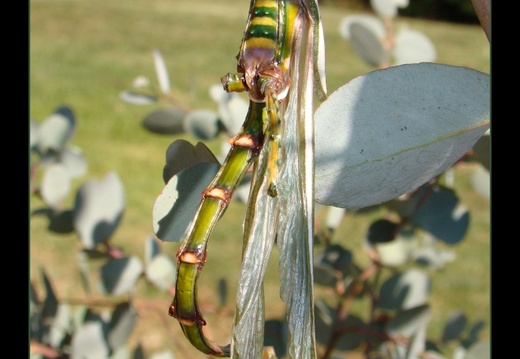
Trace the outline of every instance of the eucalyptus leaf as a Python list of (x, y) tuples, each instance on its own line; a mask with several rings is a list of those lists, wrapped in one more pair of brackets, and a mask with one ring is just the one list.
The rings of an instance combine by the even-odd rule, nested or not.
[(428, 304), (422, 305), (397, 312), (394, 317), (389, 320), (386, 324), (385, 331), (392, 336), (399, 336), (410, 337), (416, 334), (420, 330), (426, 328), (430, 319), (431, 310)]
[(129, 339), (134, 329), (137, 322), (137, 312), (136, 308), (132, 306), (130, 302), (124, 302), (118, 304), (115, 309), (108, 324), (108, 334), (107, 336), (109, 345), (112, 351), (115, 351), (124, 346)]
[(192, 111), (187, 114), (184, 119), (183, 126), (184, 131), (189, 134), (200, 139), (205, 140), (210, 140), (215, 139), (219, 132), (218, 116), (214, 111), (208, 110), (202, 109), (204, 110), (198, 110)]
[(443, 333), (441, 339), (442, 342), (446, 342), (451, 340), (455, 340), (459, 338), (466, 327), (467, 323), (467, 318), (465, 314), (461, 311), (457, 311), (450, 315), (446, 324), (444, 328)]
[(145, 239), (145, 265), (149, 265), (155, 257), (161, 253), (161, 249), (159, 243), (155, 237), (151, 235)]
[(162, 134), (179, 134), (184, 132), (183, 123), (187, 113), (186, 111), (176, 107), (165, 108), (159, 109), (150, 113), (144, 118), (142, 123), (143, 127), (153, 133)]
[(158, 49), (154, 48), (153, 51), (153, 56), (155, 68), (160, 88), (163, 94), (168, 94), (170, 91), (170, 82), (168, 72), (162, 55)]
[(103, 265), (100, 269), (100, 280), (101, 278), (100, 288), (103, 293), (109, 294), (115, 296), (134, 292), (137, 280), (143, 273), (143, 265), (141, 261), (138, 257), (133, 256), (131, 257), (125, 257), (112, 260)]
[(166, 184), (171, 178), (171, 177), (188, 168), (196, 165), (200, 163), (216, 164), (220, 166), (219, 162), (208, 147), (204, 143), (199, 142), (194, 146), (186, 140), (179, 139), (170, 144), (166, 152), (166, 163), (163, 172), (163, 179)]
[(383, 46), (382, 42), (378, 39), (377, 34), (372, 31), (371, 28), (365, 26), (363, 23), (353, 22), (350, 26), (351, 43), (356, 53), (366, 62), (372, 67), (379, 68), (386, 66), (388, 62), (388, 56), (386, 51)]
[(91, 321), (87, 322), (82, 326), (76, 330), (72, 338), (70, 351), (71, 351), (70, 359), (93, 359), (108, 358), (110, 350), (106, 338), (106, 332), (104, 327), (104, 323), (100, 320), (96, 321)]
[(491, 189), (491, 185), (490, 172), (482, 166), (478, 165), (471, 174), (471, 183), (475, 191), (481, 196), (489, 201), (491, 195), (490, 193)]
[(175, 357), (171, 351), (166, 350), (160, 352), (154, 353), (148, 358), (150, 359), (175, 359)]
[(73, 331), (73, 325), (71, 309), (69, 304), (63, 303), (59, 303), (56, 314), (53, 320), (50, 328), (49, 337), (49, 343), (51, 347), (56, 348), (60, 348), (62, 344), (66, 339)]
[(160, 240), (178, 242), (182, 240), (185, 232), (193, 218), (200, 203), (201, 199), (201, 194), (215, 176), (220, 167), (219, 164), (213, 163), (201, 162), (182, 171), (171, 178), (155, 201), (152, 212), (154, 233)]
[(397, 14), (397, 2), (394, 0), (370, 0), (370, 4), (372, 8), (376, 13), (379, 17), (386, 18), (392, 18), (396, 16)]
[(153, 285), (159, 289), (164, 291), (168, 290), (174, 286), (176, 277), (176, 266), (171, 258), (164, 254), (157, 254), (153, 259), (147, 267), (146, 266), (145, 273), (146, 277)]
[(356, 78), (333, 93), (318, 108), (315, 114), (316, 162), (316, 199), (318, 203), (345, 208), (360, 208), (382, 203), (413, 190), (444, 171), (467, 153), (490, 126), (489, 75), (468, 68), (427, 63), (396, 66), (383, 70), (377, 70)]
[(125, 205), (125, 200), (123, 184), (116, 172), (111, 171), (101, 180), (92, 179), (84, 182), (77, 192), (76, 197), (74, 211), (74, 227), (85, 249), (92, 249), (99, 243), (107, 241), (114, 232), (119, 224), (122, 217)]
[(40, 190), (44, 202), (52, 208), (56, 208), (60, 206), (69, 193), (71, 187), (69, 174), (64, 166), (60, 164), (55, 164), (46, 168), (41, 181)]
[(430, 278), (423, 272), (417, 269), (412, 268), (402, 273), (396, 273), (386, 280), (381, 287), (379, 296), (381, 300), (377, 303), (377, 307), (389, 310), (404, 310), (419, 306), (426, 303), (431, 290), (431, 285)]
[(123, 91), (119, 93), (119, 98), (124, 101), (130, 104), (139, 105), (144, 105), (153, 104), (157, 102), (158, 101), (158, 97), (156, 96), (148, 95), (134, 92), (130, 91)]
[(60, 154), (60, 162), (66, 170), (68, 175), (71, 179), (77, 178), (82, 176), (86, 173), (87, 167), (87, 162), (83, 154), (82, 150), (78, 147), (70, 146), (64, 149)]
[(370, 32), (375, 35), (377, 39), (381, 40), (385, 37), (386, 31), (384, 25), (380, 19), (372, 15), (360, 14), (345, 16), (341, 21), (339, 27), (339, 32), (344, 39), (349, 40), (351, 39), (351, 34), (350, 27), (352, 23), (361, 23), (365, 28), (370, 29)]
[(248, 102), (241, 97), (238, 93), (234, 92), (227, 93), (220, 84), (211, 86), (209, 91), (212, 98), (218, 105), (218, 114), (228, 134), (231, 136), (235, 135), (240, 129), (247, 114), (249, 107)]
[(476, 161), (483, 165), (483, 167), (489, 171), (491, 170), (491, 137), (489, 129), (476, 143), (473, 147), (472, 155), (471, 158)]
[(473, 345), (468, 349), (466, 354), (463, 359), (490, 359), (491, 357), (491, 348), (490, 341), (488, 340), (482, 340)]
[(51, 150), (58, 152), (62, 150), (72, 137), (75, 131), (76, 120), (75, 115), (71, 108), (67, 106), (62, 106), (58, 108), (47, 118), (39, 126), (37, 135), (38, 141), (37, 145), (40, 152), (43, 154)]
[(327, 229), (331, 231), (335, 231), (338, 228), (342, 221), (345, 216), (345, 209), (331, 206), (330, 205), (327, 209), (326, 225)]
[(416, 225), (422, 228), (433, 235), (438, 239), (449, 244), (455, 244), (460, 242), (464, 237), (468, 230), (469, 224), (469, 212), (466, 206), (460, 204), (458, 198), (453, 190), (440, 186), (433, 187), (423, 187), (417, 192), (417, 197), (422, 199), (422, 204), (410, 219)]
[(395, 43), (392, 49), (392, 53), (394, 61), (394, 65), (409, 64), (423, 62), (434, 62), (437, 57), (437, 53), (435, 47), (429, 38), (423, 33), (419, 31), (410, 29), (401, 29), (395, 37)]

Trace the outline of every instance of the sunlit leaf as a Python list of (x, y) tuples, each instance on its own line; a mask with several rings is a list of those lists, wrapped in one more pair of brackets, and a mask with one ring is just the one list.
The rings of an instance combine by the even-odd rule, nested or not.
[(43, 199), (46, 204), (54, 208), (59, 207), (67, 196), (70, 190), (70, 178), (68, 173), (64, 166), (60, 164), (54, 164), (46, 169), (41, 180), (40, 191)]
[(220, 165), (220, 163), (206, 145), (199, 141), (194, 147), (192, 144), (185, 140), (180, 139), (173, 142), (168, 148), (166, 152), (166, 163), (163, 172), (163, 179), (166, 184), (169, 181), (171, 177), (188, 168), (196, 165), (200, 163), (206, 163)]
[(55, 110), (52, 114), (41, 123), (38, 129), (38, 141), (37, 146), (40, 152), (41, 153), (45, 153), (51, 150), (59, 152), (61, 151), (72, 137), (75, 131), (75, 127), (76, 123), (75, 116), (71, 108), (67, 106), (61, 106)]
[(383, 18), (392, 18), (396, 16), (397, 14), (397, 5), (395, 1), (393, 0), (370, 0), (370, 4), (373, 10), (375, 11), (377, 15)]
[(58, 306), (57, 313), (53, 319), (49, 334), (49, 343), (51, 347), (56, 348), (60, 348), (62, 344), (66, 339), (68, 335), (72, 334), (73, 330), (73, 325), (71, 309), (69, 304), (64, 303), (60, 303)]
[(101, 180), (92, 179), (84, 182), (77, 192), (74, 210), (74, 226), (82, 243), (85, 248), (93, 248), (97, 244), (108, 240), (118, 226), (123, 214), (125, 204), (124, 187), (117, 173), (111, 171)]
[(154, 48), (153, 51), (153, 55), (156, 73), (161, 91), (165, 94), (168, 94), (170, 91), (170, 81), (168, 73), (163, 57), (158, 49)]
[(218, 106), (218, 115), (228, 134), (231, 136), (235, 135), (240, 129), (247, 114), (249, 106), (247, 101), (242, 98), (238, 93), (234, 92), (229, 93), (225, 91), (221, 85), (214, 85), (210, 87), (210, 95), (217, 104)]
[(107, 358), (109, 354), (109, 347), (106, 338), (106, 332), (104, 327), (104, 323), (100, 320), (96, 321), (89, 321), (75, 331), (71, 341), (71, 359), (92, 359)]
[(87, 162), (85, 158), (81, 149), (73, 146), (70, 146), (62, 151), (61, 150), (60, 157), (61, 163), (67, 172), (70, 178), (77, 178), (82, 176), (86, 173), (87, 167)]
[(360, 208), (382, 203), (411, 191), (444, 171), (469, 151), (490, 126), (489, 75), (468, 68), (426, 63), (395, 66), (384, 70), (376, 70), (353, 80), (333, 93), (320, 105), (315, 114), (316, 132), (316, 200), (322, 204), (345, 208)]
[(372, 15), (360, 14), (345, 16), (340, 23), (339, 27), (339, 31), (342, 37), (347, 40), (350, 40), (351, 34), (350, 27), (352, 23), (361, 23), (365, 28), (370, 29), (370, 32), (375, 35), (376, 39), (382, 40), (385, 36), (386, 31), (382, 22), (380, 19)]
[(209, 110), (196, 110), (190, 112), (185, 116), (183, 124), (183, 128), (185, 132), (193, 136), (203, 140), (209, 140), (213, 139), (218, 135), (219, 131), (218, 118), (217, 114), (213, 111)]
[(161, 250), (159, 242), (151, 235), (146, 238), (145, 243), (145, 264), (148, 266), (155, 257), (161, 253)]
[(181, 241), (188, 226), (193, 218), (201, 200), (201, 193), (209, 184), (217, 172), (220, 166), (215, 163), (202, 162), (186, 169), (175, 175), (170, 179), (154, 203), (152, 215), (153, 219), (153, 229), (156, 237), (164, 241), (172, 241), (177, 242)]
[(179, 108), (175, 107), (169, 107), (156, 110), (149, 114), (144, 118), (142, 123), (143, 127), (153, 133), (162, 134), (179, 134), (184, 132), (183, 126), (183, 122), (187, 112)]
[(410, 29), (404, 29), (399, 31), (395, 37), (395, 43), (392, 49), (393, 59), (394, 59), (393, 64), (395, 65), (416, 63), (423, 62), (433, 62), (436, 60), (437, 54), (435, 47), (429, 38), (423, 33), (419, 31)]
[(491, 357), (491, 352), (490, 341), (488, 340), (481, 340), (469, 348), (464, 358), (465, 359), (490, 359)]
[(175, 283), (176, 277), (176, 267), (175, 263), (171, 258), (164, 254), (157, 254), (153, 259), (147, 267), (146, 266), (145, 272), (146, 278), (156, 287), (161, 290), (165, 291), (173, 287)]
[(345, 209), (331, 206), (330, 205), (327, 209), (326, 225), (327, 229), (333, 231), (337, 229), (341, 223), (345, 215)]
[(395, 274), (384, 282), (380, 290), (380, 301), (376, 304), (379, 308), (391, 310), (399, 309), (403, 310), (419, 306), (426, 303), (431, 290), (430, 278), (423, 272), (416, 269), (410, 269), (402, 273)]
[(123, 91), (119, 93), (119, 98), (124, 101), (130, 104), (139, 105), (146, 105), (155, 103), (158, 101), (158, 97), (156, 96), (149, 95), (127, 91)]
[(128, 302), (124, 302), (117, 305), (108, 324), (109, 331), (108, 332), (108, 341), (110, 348), (114, 351), (121, 347), (123, 347), (132, 333), (137, 322), (137, 310)]
[(100, 268), (100, 277), (101, 279), (100, 288), (104, 293), (116, 296), (123, 294), (132, 293), (135, 291), (135, 287), (137, 280), (143, 273), (143, 265), (141, 261), (138, 257), (133, 256), (131, 257), (125, 257), (109, 261)]
[(175, 357), (172, 352), (166, 350), (160, 352), (154, 353), (148, 358), (150, 359), (175, 359)]
[(388, 334), (392, 336), (399, 336), (410, 337), (422, 329), (426, 328), (430, 319), (431, 311), (429, 305), (425, 304), (397, 312), (394, 317), (387, 322), (385, 329)]
[(388, 56), (386, 51), (383, 46), (382, 42), (378, 39), (377, 34), (372, 31), (371, 28), (365, 26), (363, 23), (353, 22), (350, 26), (350, 41), (356, 53), (366, 62), (371, 66), (377, 68), (383, 67), (384, 65), (388, 63)]

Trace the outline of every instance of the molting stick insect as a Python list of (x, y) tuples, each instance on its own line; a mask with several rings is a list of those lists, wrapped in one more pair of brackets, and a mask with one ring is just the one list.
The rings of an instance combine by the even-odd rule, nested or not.
[[(219, 346), (204, 335), (203, 328), (206, 324), (197, 304), (197, 279), (205, 263), (207, 242), (215, 226), (227, 207), (235, 189), (249, 168), (254, 164), (254, 172), (244, 227), (243, 273), (248, 260), (245, 256), (254, 246), (269, 243), (265, 252), (254, 254), (266, 263), (275, 235), (286, 251), (297, 251), (302, 257), (300, 262), (305, 263), (303, 270), (284, 271), (281, 284), (285, 283), (284, 291), (300, 290), (292, 279), (303, 281), (312, 293), (312, 258), (313, 206), (313, 94), (315, 89), (320, 100), (326, 97), (322, 30), (317, 0), (252, 0), (244, 34), (237, 58), (237, 73), (228, 74), (221, 79), (224, 89), (229, 92), (247, 92), (249, 96), (249, 109), (241, 129), (237, 135), (230, 139), (231, 147), (225, 161), (213, 180), (203, 192), (201, 202), (177, 255), (178, 265), (175, 295), (168, 313), (178, 320), (186, 337), (201, 352), (218, 357), (230, 356), (232, 350), (252, 358), (260, 357), (234, 339), (231, 345)], [(298, 301), (313, 325), (313, 301), (307, 297), (303, 300), (296, 295), (281, 295), (290, 308), (292, 301)], [(239, 283), (246, 286), (247, 297), (259, 315), (263, 307), (262, 289)], [(249, 317), (247, 311), (239, 305), (235, 317), (235, 331), (243, 327), (241, 320)], [(251, 334), (240, 335), (262, 346), (263, 332), (250, 328)], [(266, 232), (256, 230), (259, 221), (264, 221), (273, 218), (272, 227)], [(289, 325), (296, 320), (301, 321), (301, 314), (295, 313), (294, 318), (289, 318)], [(314, 351), (314, 335), (305, 339)], [(296, 225), (296, 230), (275, 228)], [(263, 273), (252, 273), (258, 277), (263, 277)], [(278, 219), (283, 211), (284, 219)], [(291, 274), (299, 277), (290, 279)]]

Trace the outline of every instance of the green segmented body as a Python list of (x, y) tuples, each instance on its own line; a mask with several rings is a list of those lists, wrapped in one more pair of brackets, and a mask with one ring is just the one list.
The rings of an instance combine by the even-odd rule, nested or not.
[(177, 254), (178, 265), (175, 295), (168, 314), (177, 318), (185, 335), (196, 348), (204, 353), (219, 357), (230, 356), (230, 346), (221, 347), (205, 337), (202, 328), (206, 323), (197, 305), (197, 279), (205, 263), (207, 242), (215, 226), (227, 207), (235, 189), (262, 149), (266, 139), (271, 141), (270, 152), (271, 159), (268, 170), (272, 185), (269, 194), (276, 195), (275, 181), (277, 177), (278, 145), (277, 129), (280, 119), (279, 106), (286, 96), (290, 85), (290, 65), (295, 36), (301, 16), (302, 6), (308, 1), (298, 0), (251, 0), (249, 16), (237, 59), (237, 73), (225, 75), (221, 80), (225, 90), (229, 92), (247, 91), (250, 99), (248, 112), (240, 133), (230, 140), (232, 146), (221, 168), (214, 179), (202, 194), (202, 199), (196, 214), (187, 231), (184, 241)]

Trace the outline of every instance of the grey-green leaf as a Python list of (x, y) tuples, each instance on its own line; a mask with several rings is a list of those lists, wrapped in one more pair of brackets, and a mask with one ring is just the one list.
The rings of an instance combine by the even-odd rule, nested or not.
[(73, 336), (71, 342), (71, 359), (92, 359), (107, 358), (109, 354), (109, 348), (106, 339), (106, 334), (104, 324), (101, 320), (87, 322), (76, 331)]
[(153, 51), (153, 55), (155, 68), (160, 88), (163, 94), (168, 94), (170, 91), (170, 82), (168, 72), (162, 55), (159, 50), (155, 48)]
[(37, 146), (41, 154), (51, 150), (58, 152), (62, 150), (73, 135), (75, 131), (75, 116), (72, 110), (68, 106), (63, 106), (56, 109), (39, 127), (37, 137), (38, 141)]
[(320, 105), (315, 114), (316, 132), (316, 198), (318, 203), (345, 208), (360, 208), (382, 203), (415, 189), (433, 177), (443, 172), (470, 150), (490, 126), (489, 75), (467, 68), (427, 63), (398, 66), (371, 72), (353, 80), (336, 91)]
[(467, 318), (465, 314), (461, 311), (457, 311), (450, 316), (444, 328), (441, 340), (444, 342), (457, 339), (459, 338), (466, 327), (467, 323)]
[(355, 22), (363, 24), (366, 28), (370, 29), (372, 33), (376, 36), (376, 38), (382, 40), (385, 36), (385, 29), (383, 24), (381, 20), (373, 15), (359, 14), (345, 16), (340, 23), (339, 28), (339, 32), (345, 40), (350, 40), (351, 36), (350, 29), (350, 25)]
[(133, 256), (131, 257), (125, 257), (112, 260), (103, 265), (100, 269), (100, 276), (101, 280), (100, 287), (103, 293), (113, 295), (115, 296), (134, 292), (137, 280), (143, 273), (143, 266), (141, 260), (137, 257)]
[(220, 167), (217, 163), (201, 162), (182, 171), (170, 179), (154, 203), (152, 216), (153, 218), (153, 229), (156, 236), (163, 241), (171, 241), (178, 242), (182, 240), (185, 232), (189, 224), (193, 218), (201, 200), (201, 193), (209, 184), (214, 177)]
[(196, 110), (190, 112), (186, 115), (184, 119), (183, 128), (185, 132), (190, 134), (193, 136), (203, 140), (209, 140), (213, 139), (218, 135), (219, 131), (218, 116), (214, 111), (208, 110)]
[(108, 342), (112, 351), (115, 351), (120, 348), (123, 347), (128, 340), (137, 322), (137, 309), (128, 302), (124, 302), (117, 305), (112, 314), (110, 322), (108, 324), (109, 329), (108, 336)]
[(395, 43), (392, 49), (393, 60), (393, 64), (396, 65), (424, 62), (435, 62), (437, 55), (436, 50), (430, 39), (423, 33), (416, 30), (408, 29), (404, 29), (399, 31), (395, 38)]
[(129, 91), (123, 91), (119, 93), (119, 98), (124, 101), (130, 104), (139, 105), (146, 105), (155, 103), (158, 101), (158, 97)]
[(122, 217), (125, 205), (125, 200), (123, 184), (116, 172), (110, 171), (102, 181), (94, 179), (85, 182), (79, 189), (76, 195), (74, 211), (74, 227), (85, 249), (92, 249), (97, 244), (108, 240), (119, 224)]
[(174, 286), (176, 277), (176, 266), (171, 258), (164, 254), (157, 254), (153, 259), (150, 264), (146, 267), (145, 272), (146, 277), (153, 285), (159, 289), (164, 291), (168, 290)]
[(42, 178), (40, 189), (44, 202), (52, 208), (56, 208), (59, 207), (67, 196), (70, 190), (70, 177), (65, 167), (60, 164), (53, 164), (46, 168)]
[(179, 134), (184, 132), (183, 125), (184, 119), (186, 115), (186, 111), (176, 107), (169, 108), (164, 108), (156, 110), (149, 114), (144, 118), (142, 123), (143, 127), (153, 133), (162, 134)]
[(430, 293), (431, 287), (430, 278), (423, 272), (417, 269), (410, 269), (402, 273), (397, 273), (386, 280), (383, 284), (380, 290), (380, 301), (376, 304), (379, 308), (391, 310), (402, 309), (402, 310), (411, 308), (425, 304)]
[(397, 312), (394, 317), (389, 320), (386, 325), (385, 330), (390, 336), (400, 336), (409, 337), (417, 333), (421, 329), (426, 328), (427, 325), (430, 319), (430, 315), (431, 311), (429, 305), (424, 304), (422, 305)]
[(356, 53), (366, 62), (372, 67), (379, 68), (388, 63), (388, 56), (380, 40), (378, 39), (377, 34), (372, 31), (371, 28), (365, 26), (363, 23), (353, 22), (350, 26), (351, 43)]

